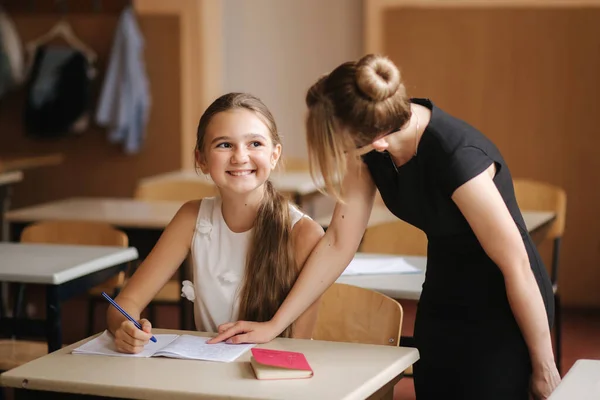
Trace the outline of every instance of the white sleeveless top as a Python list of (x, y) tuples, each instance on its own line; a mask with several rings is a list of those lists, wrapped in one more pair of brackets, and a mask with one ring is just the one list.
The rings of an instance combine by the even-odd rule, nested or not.
[[(195, 323), (197, 331), (216, 332), (220, 324), (237, 320), (239, 307), (239, 290), (244, 274), (249, 243), (253, 229), (240, 233), (236, 233), (230, 230), (223, 217), (220, 197), (211, 197), (202, 199), (191, 244), (192, 262), (193, 266), (194, 308)], [(294, 206), (290, 204), (290, 215), (292, 222), (292, 227), (305, 215)]]

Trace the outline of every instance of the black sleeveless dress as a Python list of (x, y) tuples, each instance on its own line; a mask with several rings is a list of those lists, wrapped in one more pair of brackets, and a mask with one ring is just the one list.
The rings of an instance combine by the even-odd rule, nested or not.
[(508, 399), (513, 400), (528, 399), (528, 387), (531, 374), (531, 362), (526, 345), (508, 302), (503, 276), (497, 265), (488, 257), (462, 214), (451, 198), (452, 193), (460, 186), (487, 169), (494, 161), (497, 171), (494, 181), (520, 232), (545, 305), (550, 326), (553, 322), (554, 306), (551, 282), (541, 259), (529, 235), (516, 201), (510, 172), (499, 151), (491, 141), (470, 125), (444, 112), (427, 99), (412, 99), (413, 103), (423, 105), (431, 110), (431, 119), (419, 142), (417, 155), (397, 169), (388, 154), (372, 151), (362, 157), (388, 209), (399, 218), (423, 230), (428, 238), (427, 269), (416, 317), (414, 338), (421, 357), (414, 367), (414, 382), (418, 400), (433, 399)]

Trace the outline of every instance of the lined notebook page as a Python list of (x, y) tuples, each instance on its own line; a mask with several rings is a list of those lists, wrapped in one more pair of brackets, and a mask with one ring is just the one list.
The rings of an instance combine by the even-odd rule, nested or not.
[(153, 356), (162, 356), (171, 358), (194, 359), (210, 361), (229, 362), (233, 361), (254, 346), (254, 344), (228, 344), (223, 342), (214, 344), (205, 344), (209, 337), (201, 337), (189, 335), (181, 335), (166, 347), (156, 352)]
[(168, 334), (154, 335), (157, 340), (156, 344), (150, 340), (142, 352), (135, 354), (122, 353), (117, 351), (112, 334), (105, 330), (102, 335), (86, 343), (72, 351), (73, 354), (80, 354), (101, 355), (127, 357), (150, 357), (160, 350), (167, 346), (176, 339), (180, 335), (172, 334)]

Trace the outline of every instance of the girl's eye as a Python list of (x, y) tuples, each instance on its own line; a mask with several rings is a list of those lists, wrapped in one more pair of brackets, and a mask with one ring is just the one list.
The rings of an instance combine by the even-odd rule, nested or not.
[(230, 148), (231, 146), (231, 144), (226, 142), (224, 142), (219, 144), (215, 147), (220, 148)]
[(255, 141), (251, 143), (251, 146), (254, 147), (258, 147), (262, 146), (262, 143), (258, 141)]

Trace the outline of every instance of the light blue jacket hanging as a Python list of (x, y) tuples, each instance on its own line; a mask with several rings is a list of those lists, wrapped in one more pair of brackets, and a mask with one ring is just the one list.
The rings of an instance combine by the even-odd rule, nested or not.
[(146, 126), (151, 102), (148, 82), (143, 55), (144, 39), (140, 31), (132, 7), (127, 7), (120, 16), (114, 38), (109, 63), (101, 93), (96, 116), (96, 123), (108, 129), (108, 140), (112, 143), (122, 143), (124, 150), (127, 154), (134, 154), (140, 151), (144, 142)]

